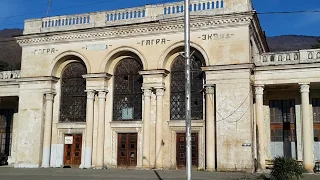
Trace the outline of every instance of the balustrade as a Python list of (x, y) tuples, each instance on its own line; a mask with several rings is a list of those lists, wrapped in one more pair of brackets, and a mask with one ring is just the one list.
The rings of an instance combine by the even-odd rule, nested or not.
[(320, 49), (307, 49), (309, 50), (291, 51), (285, 52), (265, 53), (261, 54), (259, 58), (255, 61), (256, 65), (272, 65), (291, 64), (308, 63), (315, 62), (320, 62)]
[(0, 74), (0, 80), (7, 80), (16, 79), (20, 78), (20, 71), (1, 71)]
[[(110, 26), (114, 25), (135, 23), (148, 22), (154, 20), (169, 18), (173, 15), (182, 16), (185, 9), (183, 0), (179, 2), (150, 5), (132, 8), (114, 10), (91, 13), (71, 15), (48, 17), (40, 19), (34, 19), (26, 20), (25, 23), (24, 34), (30, 34), (44, 32), (50, 32), (68, 30), (90, 28), (97, 27)], [(252, 9), (246, 4), (228, 4), (229, 0), (216, 0), (218, 1), (210, 0), (191, 0), (190, 8), (191, 14), (197, 14), (203, 12), (208, 16), (208, 12), (213, 12), (211, 14), (220, 14), (227, 13), (251, 11)], [(224, 11), (220, 10), (224, 9)]]

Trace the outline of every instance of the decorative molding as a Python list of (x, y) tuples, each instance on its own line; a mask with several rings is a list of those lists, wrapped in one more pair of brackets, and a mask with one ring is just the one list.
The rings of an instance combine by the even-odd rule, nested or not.
[[(126, 35), (131, 35), (147, 33), (163, 33), (168, 31), (183, 30), (184, 26), (181, 20), (178, 25), (177, 22), (167, 25), (163, 25), (166, 23), (159, 23), (155, 26), (151, 27), (141, 27), (127, 26), (127, 29), (111, 30), (105, 29), (105, 31), (88, 32), (80, 34), (78, 34), (75, 30), (75, 34), (63, 34), (53, 35), (48, 37), (47, 34), (43, 37), (38, 37), (34, 35), (28, 36), (17, 37), (17, 41), (20, 45), (36, 43), (56, 42), (63, 41), (79, 40), (83, 39), (94, 38), (100, 38), (105, 37), (109, 38), (114, 36), (115, 37)], [(190, 25), (191, 28), (198, 29), (201, 27), (207, 27), (226, 24), (238, 23), (251, 22), (252, 18), (251, 16), (244, 16), (240, 17), (236, 17), (223, 19), (210, 20), (209, 18), (205, 18), (201, 19), (202, 21), (195, 22), (191, 22)]]
[(244, 63), (242, 64), (226, 65), (222, 65), (206, 66), (201, 68), (203, 72), (204, 71), (217, 71), (234, 70), (245, 69), (249, 69), (253, 70), (254, 66), (254, 64), (252, 63)]
[(165, 77), (170, 73), (168, 70), (164, 69), (159, 69), (157, 70), (147, 70), (139, 71), (139, 74), (143, 76), (146, 75), (157, 75), (162, 74), (164, 78)]
[(46, 81), (50, 81), (54, 83), (58, 82), (59, 78), (52, 76), (41, 76), (37, 77), (30, 77), (20, 78), (16, 80), (19, 82), (31, 82)]
[(94, 79), (99, 78), (103, 79), (108, 80), (112, 77), (112, 75), (107, 73), (93, 73), (91, 74), (86, 74), (82, 76), (84, 78), (88, 80), (89, 79)]

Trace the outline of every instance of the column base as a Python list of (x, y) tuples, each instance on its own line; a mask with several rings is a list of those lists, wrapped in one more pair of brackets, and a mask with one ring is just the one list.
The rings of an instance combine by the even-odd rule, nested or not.
[(206, 171), (213, 172), (217, 171), (216, 170), (215, 168), (208, 168), (207, 166)]
[(314, 173), (313, 164), (304, 164), (304, 166), (305, 170), (309, 173)]

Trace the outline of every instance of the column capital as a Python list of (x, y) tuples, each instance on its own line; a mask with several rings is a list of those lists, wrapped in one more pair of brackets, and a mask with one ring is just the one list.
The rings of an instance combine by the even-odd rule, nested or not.
[(214, 94), (214, 86), (206, 86), (205, 89), (205, 93), (208, 94)]
[(144, 93), (145, 98), (146, 97), (150, 97), (152, 93), (152, 90), (149, 88), (142, 88), (142, 89)]
[(105, 90), (98, 90), (97, 92), (99, 100), (100, 99), (105, 99), (106, 98), (106, 94), (109, 92)]
[(93, 90), (87, 90), (85, 91), (87, 94), (87, 99), (94, 99), (95, 93), (95, 91)]
[(50, 92), (49, 93), (45, 93), (46, 102), (47, 101), (53, 101), (54, 100), (54, 96), (57, 94)]
[(257, 95), (263, 95), (264, 87), (264, 85), (254, 85), (255, 93)]
[(163, 88), (156, 88), (155, 91), (156, 91), (156, 95), (159, 96), (164, 96), (165, 89)]
[(300, 87), (300, 92), (303, 93), (309, 93), (310, 89), (310, 84), (308, 83), (299, 83)]

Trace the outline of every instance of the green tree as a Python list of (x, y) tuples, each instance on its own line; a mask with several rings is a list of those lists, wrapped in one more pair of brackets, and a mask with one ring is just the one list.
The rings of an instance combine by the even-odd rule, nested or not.
[(320, 48), (320, 39), (318, 39), (316, 43), (313, 45), (312, 46), (313, 49), (317, 49)]

